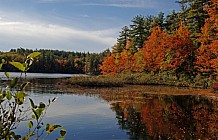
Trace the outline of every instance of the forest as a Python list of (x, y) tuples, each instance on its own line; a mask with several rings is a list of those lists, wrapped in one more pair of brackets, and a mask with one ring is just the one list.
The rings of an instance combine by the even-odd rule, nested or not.
[(113, 46), (112, 51), (103, 61), (100, 67), (102, 74), (107, 75), (107, 74), (114, 75), (118, 73), (151, 73), (155, 75), (159, 74), (168, 75), (173, 75), (178, 79), (182, 78), (193, 79), (197, 76), (200, 76), (212, 79), (216, 78), (218, 70), (218, 0), (181, 0), (176, 2), (182, 6), (180, 12), (173, 11), (165, 17), (163, 12), (161, 12), (156, 16), (149, 15), (149, 16), (138, 15), (132, 19), (132, 24), (128, 26), (123, 27), (116, 44)]
[[(16, 49), (12, 49), (8, 52), (0, 52), (0, 59), (4, 59), (8, 61), (23, 61), (28, 54), (34, 51), (38, 51), (42, 53), (29, 71), (30, 72), (61, 73), (76, 73), (98, 75), (100, 74), (113, 76), (121, 74), (146, 74), (166, 76), (173, 76), (179, 79), (188, 79), (192, 81), (197, 77), (202, 77), (210, 80), (214, 80), (217, 78), (218, 66), (218, 0), (180, 0), (176, 1), (181, 7), (180, 11), (178, 12), (174, 10), (169, 14), (165, 16), (163, 12), (160, 12), (157, 16), (149, 15), (138, 15), (132, 18), (130, 25), (124, 26), (121, 30), (117, 39), (117, 43), (112, 48), (99, 53), (72, 52), (68, 52), (56, 50), (32, 50), (20, 48)], [(10, 65), (6, 65), (4, 69), (8, 71), (16, 71)]]
[[(96, 75), (100, 74), (99, 64), (103, 61), (103, 58), (107, 56), (110, 52), (109, 50), (105, 50), (104, 52), (100, 53), (95, 53), (75, 52), (70, 52), (55, 50), (46, 50), (42, 49), (38, 50), (33, 50), (21, 48), (17, 48), (19, 49), (12, 49), (8, 52), (1, 52), (0, 55), (0, 59), (3, 59), (8, 61), (9, 63), (10, 61), (23, 62), (25, 61), (27, 55), (31, 53), (36, 51), (41, 53), (41, 54), (28, 71), (28, 72), (49, 73), (59, 73), (78, 74), (85, 74)], [(4, 70), (9, 71), (18, 71), (13, 66), (8, 64), (9, 65), (4, 65)]]

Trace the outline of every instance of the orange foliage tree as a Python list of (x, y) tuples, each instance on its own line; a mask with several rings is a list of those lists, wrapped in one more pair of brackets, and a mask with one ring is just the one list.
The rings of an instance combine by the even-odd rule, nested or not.
[(181, 71), (192, 74), (193, 69), (192, 65), (193, 67), (194, 55), (195, 48), (193, 44), (193, 43), (190, 38), (190, 33), (188, 29), (181, 23), (180, 27), (176, 30), (176, 32), (167, 39), (166, 44), (167, 47), (166, 52), (165, 68), (169, 68), (173, 70), (177, 73)]
[(101, 73), (104, 75), (108, 74), (113, 75), (119, 72), (120, 70), (119, 66), (116, 62), (115, 59), (115, 55), (113, 54), (109, 55), (111, 56), (105, 57), (105, 58), (101, 65), (100, 64)]
[(201, 44), (200, 48), (197, 51), (197, 59), (195, 64), (196, 64), (195, 68), (199, 71), (203, 73), (207, 73), (209, 74), (218, 72), (218, 1), (216, 0), (210, 0), (210, 2), (205, 9), (208, 13), (209, 16), (210, 17), (205, 20), (205, 24), (203, 28), (201, 29), (201, 33), (199, 38), (198, 40)]
[(131, 51), (131, 40), (127, 40), (127, 42), (125, 48), (121, 53), (120, 68), (121, 66), (122, 71), (134, 71), (135, 64), (134, 61), (134, 56), (132, 52)]
[[(140, 65), (143, 67), (145, 71), (154, 72), (158, 72), (162, 67), (163, 62), (165, 58), (165, 42), (167, 34), (159, 27), (156, 27), (152, 29), (152, 32), (150, 36), (149, 36), (147, 41), (145, 41), (143, 47), (135, 56), (138, 56), (139, 58), (136, 58), (143, 63)], [(140, 59), (141, 59), (143, 60), (141, 61)], [(139, 57), (141, 56), (141, 58)]]

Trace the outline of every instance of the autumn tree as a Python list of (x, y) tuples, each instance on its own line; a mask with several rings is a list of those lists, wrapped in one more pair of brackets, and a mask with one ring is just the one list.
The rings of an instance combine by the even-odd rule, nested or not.
[(178, 77), (179, 72), (180, 73), (184, 73), (190, 75), (188, 76), (192, 76), (193, 72), (193, 68), (194, 54), (195, 48), (192, 41), (189, 37), (190, 33), (186, 26), (185, 27), (183, 23), (181, 23), (180, 27), (176, 30), (175, 34), (172, 35), (167, 39), (166, 44), (167, 48), (166, 53), (165, 68), (169, 68), (173, 70)]
[(142, 65), (145, 71), (156, 72), (157, 72), (161, 69), (163, 61), (164, 61), (165, 55), (165, 42), (167, 34), (158, 26), (158, 27), (153, 28), (152, 31), (151, 35), (149, 36), (147, 41), (145, 41), (143, 47), (139, 52), (138, 56), (140, 56), (140, 52), (142, 55)]
[(204, 73), (210, 74), (213, 73), (217, 73), (218, 71), (218, 28), (218, 1), (216, 0), (210, 0), (210, 1), (209, 5), (204, 9), (208, 12), (209, 18), (208, 17), (205, 21), (205, 24), (203, 28), (201, 30), (200, 38), (198, 39), (201, 44), (200, 48), (197, 51), (197, 55), (196, 68), (197, 68), (199, 72)]
[(131, 50), (131, 40), (127, 40), (127, 42), (125, 48), (121, 53), (120, 63), (120, 67), (122, 67), (122, 71), (134, 71), (134, 65), (135, 67), (134, 58), (134, 54)]
[(106, 57), (105, 58), (101, 65), (100, 64), (101, 73), (104, 75), (108, 74), (113, 75), (119, 72), (120, 70), (119, 66), (118, 65), (115, 60), (115, 56), (116, 55), (112, 54)]

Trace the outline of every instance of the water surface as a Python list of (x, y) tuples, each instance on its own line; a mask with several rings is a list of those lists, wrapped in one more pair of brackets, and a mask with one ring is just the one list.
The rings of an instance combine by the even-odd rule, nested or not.
[[(51, 105), (46, 114), (44, 121), (48, 123), (59, 124), (63, 126), (67, 129), (67, 134), (66, 139), (72, 140), (70, 139), (82, 140), (91, 139), (95, 140), (102, 139), (106, 140), (115, 139), (123, 140), (134, 139), (218, 139), (218, 100), (217, 96), (201, 96), (185, 95), (177, 96), (161, 94), (152, 94), (132, 92), (133, 93), (124, 93), (120, 90), (109, 94), (89, 94), (85, 92), (81, 94), (76, 92), (72, 93), (65, 92), (64, 87), (57, 86), (60, 81), (56, 79), (48, 79), (44, 78), (42, 79), (38, 79), (32, 80), (32, 83), (27, 92), (36, 102), (43, 101), (45, 102), (54, 97), (57, 97), (57, 101)], [(25, 125), (21, 125), (17, 132), (25, 134), (26, 129)], [(58, 134), (53, 134), (47, 139), (53, 139), (57, 138)]]

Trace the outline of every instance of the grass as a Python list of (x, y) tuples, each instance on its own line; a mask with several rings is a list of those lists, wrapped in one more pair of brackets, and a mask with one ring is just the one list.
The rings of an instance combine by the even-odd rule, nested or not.
[(80, 76), (78, 77), (73, 77), (67, 80), (66, 83), (68, 85), (78, 86), (89, 87), (120, 87), (124, 86), (124, 82), (119, 78), (111, 78), (102, 76), (96, 77), (90, 77)]
[[(161, 74), (155, 74), (157, 75), (151, 74), (137, 73), (135, 74), (119, 74), (112, 77), (113, 76), (88, 76), (72, 77), (64, 82), (64, 84), (76, 87), (102, 88), (107, 87), (123, 87), (129, 85), (161, 85), (166, 86), (183, 87), (202, 88), (208, 88), (206, 87), (205, 86), (205, 82), (207, 86), (213, 85), (208, 80), (201, 77), (196, 77), (196, 79), (192, 80), (186, 78), (182, 78), (178, 79), (174, 76), (172, 76)], [(214, 87), (213, 89), (217, 90), (216, 86), (212, 86)]]
[(95, 94), (98, 96), (108, 96), (109, 99), (110, 95), (124, 96), (135, 95), (133, 94), (148, 95), (158, 94), (167, 95), (192, 95), (211, 96), (218, 96), (218, 94), (214, 94), (212, 90), (210, 89), (201, 89), (182, 87), (167, 86), (161, 85), (126, 85), (122, 87), (103, 87), (99, 88), (93, 87), (88, 87), (78, 86), (80, 87), (72, 86), (64, 86), (64, 89), (60, 84), (60, 88), (65, 91), (69, 93), (78, 94), (86, 94), (91, 95)]

